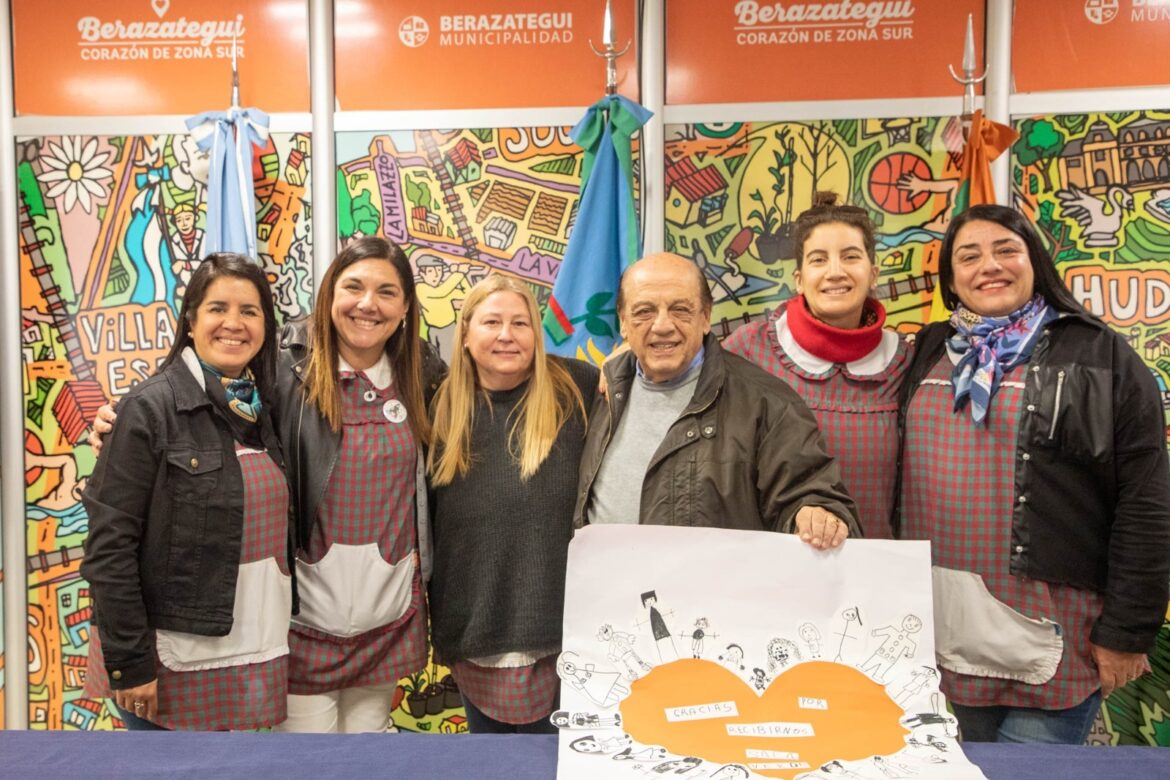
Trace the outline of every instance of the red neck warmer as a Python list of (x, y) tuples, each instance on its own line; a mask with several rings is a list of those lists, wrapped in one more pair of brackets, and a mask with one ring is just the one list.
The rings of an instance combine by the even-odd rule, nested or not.
[(790, 300), (786, 310), (788, 327), (797, 344), (816, 357), (839, 365), (861, 359), (876, 349), (881, 340), (886, 314), (884, 307), (875, 299), (867, 297), (861, 319), (863, 324), (855, 329), (843, 329), (832, 326), (816, 318), (808, 311), (804, 296), (797, 296)]

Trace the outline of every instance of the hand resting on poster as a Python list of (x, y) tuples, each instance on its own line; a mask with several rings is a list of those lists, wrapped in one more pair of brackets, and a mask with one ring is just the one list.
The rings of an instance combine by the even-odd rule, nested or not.
[(798, 510), (795, 518), (796, 532), (802, 541), (817, 549), (825, 549), (839, 547), (849, 535), (848, 525), (832, 513), (820, 507), (812, 506), (804, 506)]

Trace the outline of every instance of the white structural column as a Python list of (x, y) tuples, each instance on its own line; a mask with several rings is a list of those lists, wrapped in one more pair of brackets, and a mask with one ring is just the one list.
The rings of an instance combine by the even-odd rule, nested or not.
[(27, 605), (26, 550), (24, 507), (25, 497), (23, 435), (24, 423), (23, 404), (19, 267), (18, 217), (16, 189), (15, 139), (13, 126), (14, 104), (10, 3), (0, 3), (0, 177), (0, 264), (4, 277), (0, 290), (0, 497), (4, 574), (3, 582), (4, 626), (4, 726), (8, 729), (26, 729), (28, 724)]
[(665, 240), (664, 191), (665, 169), (664, 147), (665, 79), (665, 0), (646, 0), (643, 6), (642, 28), (639, 55), (642, 64), (640, 78), (641, 103), (654, 114), (643, 128), (640, 149), (644, 236), (644, 254), (663, 251)]
[(311, 182), (312, 212), (312, 243), (314, 298), (320, 281), (336, 250), (337, 240), (336, 197), (335, 186), (336, 178), (334, 126), (335, 88), (334, 73), (333, 0), (310, 0), (309, 7), (310, 34), (309, 39), (312, 124), (312, 151)]
[[(988, 75), (985, 84), (985, 114), (991, 120), (1007, 125), (1011, 125), (1010, 100), (1012, 80), (1011, 66), (1013, 0), (988, 0), (987, 5), (985, 48), (985, 58)], [(992, 177), (998, 202), (1005, 205), (1011, 205), (1011, 182), (1010, 178), (1011, 154), (1005, 153), (992, 163)]]

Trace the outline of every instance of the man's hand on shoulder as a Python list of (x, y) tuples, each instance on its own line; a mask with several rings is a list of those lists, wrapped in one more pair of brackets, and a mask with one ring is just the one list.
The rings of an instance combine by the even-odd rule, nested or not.
[(90, 443), (95, 454), (100, 453), (104, 441), (104, 437), (112, 431), (116, 417), (115, 408), (119, 399), (115, 397), (106, 404), (99, 408), (97, 415), (93, 423), (90, 439)]

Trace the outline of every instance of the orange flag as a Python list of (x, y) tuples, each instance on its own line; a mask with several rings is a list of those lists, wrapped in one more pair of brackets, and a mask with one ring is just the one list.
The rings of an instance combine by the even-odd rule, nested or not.
[[(981, 109), (974, 112), (960, 165), (960, 184), (953, 203), (952, 216), (957, 216), (973, 205), (994, 204), (996, 200), (990, 164), (1008, 149), (1019, 138), (1019, 134), (1010, 127), (985, 119)], [(929, 322), (945, 321), (951, 315), (942, 300), (941, 288), (936, 285), (932, 301)]]

